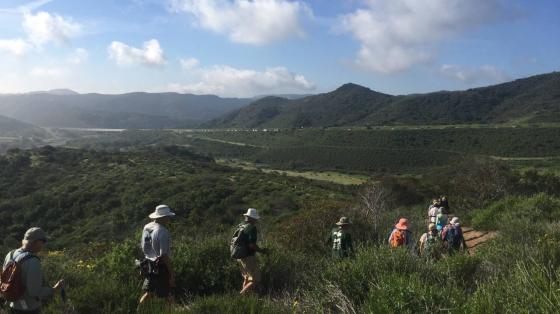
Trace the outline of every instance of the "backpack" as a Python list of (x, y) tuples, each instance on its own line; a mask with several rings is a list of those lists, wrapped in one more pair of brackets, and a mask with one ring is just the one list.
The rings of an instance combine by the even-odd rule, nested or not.
[(2, 272), (0, 278), (0, 293), (6, 301), (12, 302), (16, 301), (22, 298), (25, 292), (26, 287), (21, 278), (22, 266), (24, 262), (32, 258), (38, 258), (32, 254), (28, 254), (22, 258), (19, 262), (16, 262), (14, 258), (15, 251), (12, 250), (10, 259), (5, 268)]
[(233, 259), (239, 259), (247, 257), (249, 252), (247, 248), (244, 230), (249, 225), (245, 224), (240, 224), (234, 233), (230, 242), (230, 257)]
[(453, 228), (446, 228), (446, 233), (444, 239), (446, 241), (449, 248), (459, 248), (461, 243), (461, 238), (462, 234), (461, 233), (456, 227), (451, 227)]
[(404, 245), (406, 245), (406, 230), (402, 230), (398, 229), (393, 232), (391, 237), (390, 239), (390, 243), (391, 247), (395, 248)]
[(442, 245), (441, 244), (441, 240), (439, 236), (428, 233), (426, 241), (424, 248), (424, 252), (423, 255), (430, 258), (437, 259), (441, 256)]

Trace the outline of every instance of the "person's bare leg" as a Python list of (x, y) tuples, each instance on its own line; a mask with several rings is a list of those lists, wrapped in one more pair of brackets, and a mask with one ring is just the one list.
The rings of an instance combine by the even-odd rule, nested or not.
[(240, 293), (241, 295), (245, 294), (249, 291), (254, 287), (256, 283), (252, 281), (249, 281), (243, 288)]
[(149, 292), (145, 292), (141, 297), (139, 303), (142, 304), (147, 300), (150, 298), (150, 294)]

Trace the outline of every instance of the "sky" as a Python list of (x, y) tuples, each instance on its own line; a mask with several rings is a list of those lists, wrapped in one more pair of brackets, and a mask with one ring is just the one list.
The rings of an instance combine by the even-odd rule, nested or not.
[(312, 94), (330, 91), (349, 81), (377, 91), (395, 95), (446, 90), (460, 90), (504, 82), (519, 78), (560, 70), (560, 2), (556, 0), (216, 0), (44, 0), (36, 1), (0, 0), (0, 94), (66, 88), (82, 93), (168, 92), (211, 94), (227, 97), (248, 97), (270, 94)]

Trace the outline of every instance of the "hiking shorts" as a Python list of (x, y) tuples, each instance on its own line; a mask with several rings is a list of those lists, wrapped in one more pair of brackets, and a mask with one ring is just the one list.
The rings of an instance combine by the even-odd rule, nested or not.
[(170, 278), (169, 273), (166, 266), (162, 265), (158, 265), (158, 274), (148, 274), (143, 283), (142, 290), (146, 292), (151, 293), (161, 298), (165, 298), (169, 297), (171, 290), (169, 282)]
[(248, 257), (240, 259), (237, 260), (240, 265), (241, 271), (243, 278), (250, 282), (260, 282), (261, 278), (261, 274), (258, 265), (258, 261), (256, 257), (257, 256), (248, 256)]

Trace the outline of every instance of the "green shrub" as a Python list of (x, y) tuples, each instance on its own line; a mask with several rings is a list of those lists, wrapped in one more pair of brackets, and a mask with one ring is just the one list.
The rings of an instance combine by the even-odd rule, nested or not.
[(257, 314), (261, 313), (266, 314), (273, 314), (292, 313), (291, 307), (277, 302), (274, 302), (266, 298), (258, 298), (254, 296), (224, 295), (222, 296), (213, 296), (197, 299), (191, 305), (186, 306), (185, 310), (176, 312), (179, 313), (214, 314), (218, 313), (225, 314), (237, 314), (242, 313), (253, 314)]

